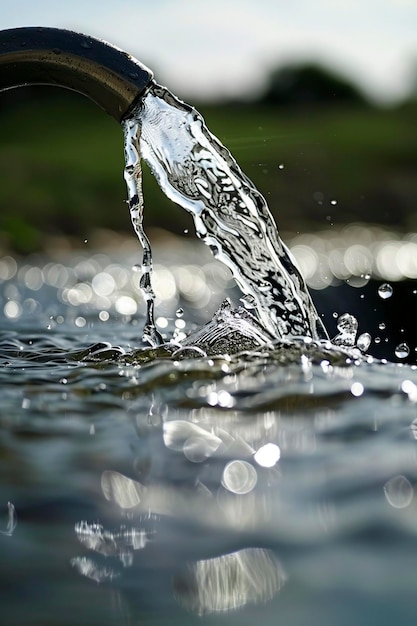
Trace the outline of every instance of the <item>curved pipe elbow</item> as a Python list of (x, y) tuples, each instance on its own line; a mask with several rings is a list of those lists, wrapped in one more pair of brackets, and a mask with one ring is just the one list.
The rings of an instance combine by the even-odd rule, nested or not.
[(127, 116), (130, 110), (146, 92), (153, 78), (152, 72), (129, 54), (105, 42), (86, 35), (63, 29), (36, 27), (26, 27), (0, 31), (0, 91), (22, 86), (35, 85), (55, 85), (76, 91), (90, 98), (120, 123)]

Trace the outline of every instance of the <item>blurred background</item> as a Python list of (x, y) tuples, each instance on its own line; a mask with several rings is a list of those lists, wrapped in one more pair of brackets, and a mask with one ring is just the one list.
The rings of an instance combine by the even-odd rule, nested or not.
[[(212, 2), (177, 0), (94, 2), (74, 0), (70, 5), (42, 0), (35, 2), (17, 0), (1, 8), (0, 28), (41, 25), (73, 29), (104, 39), (132, 53), (155, 72), (155, 79), (202, 112), (209, 128), (228, 147), (242, 168), (266, 197), (283, 237), (296, 255), (331, 334), (336, 332), (336, 317), (347, 310), (359, 317), (361, 327), (374, 335), (373, 353), (392, 356), (400, 340), (410, 344), (414, 363), (417, 339), (412, 312), (417, 301), (417, 215), (415, 209), (417, 185), (417, 2), (413, 0), (301, 0), (295, 4), (277, 0)], [(1, 137), (0, 142), (0, 253), (25, 256), (65, 249), (110, 247), (132, 235), (123, 177), (123, 137), (118, 125), (83, 97), (68, 91), (46, 88), (25, 88), (0, 94)], [(145, 223), (154, 243), (164, 230), (180, 237), (195, 238), (190, 217), (163, 196), (149, 172), (144, 172)], [(393, 287), (393, 297), (381, 298), (377, 288), (386, 281)], [(382, 331), (391, 320), (389, 341)]]

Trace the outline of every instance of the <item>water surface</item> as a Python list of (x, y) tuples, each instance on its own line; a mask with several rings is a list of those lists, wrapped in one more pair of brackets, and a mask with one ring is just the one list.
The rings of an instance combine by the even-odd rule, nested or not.
[[(2, 260), (0, 349), (2, 402), (0, 407), (1, 621), (6, 624), (239, 624), (291, 622), (301, 625), (324, 624), (415, 623), (417, 442), (416, 435), (417, 372), (414, 367), (365, 359), (357, 349), (351, 357), (316, 342), (282, 342), (236, 355), (208, 355), (146, 347), (140, 340), (147, 305), (137, 288), (136, 256), (96, 253), (17, 265), (10, 259)], [(185, 334), (210, 319), (225, 296), (236, 297), (230, 275), (198, 250), (169, 251), (166, 247), (155, 253), (156, 326), (165, 339), (181, 342)]]

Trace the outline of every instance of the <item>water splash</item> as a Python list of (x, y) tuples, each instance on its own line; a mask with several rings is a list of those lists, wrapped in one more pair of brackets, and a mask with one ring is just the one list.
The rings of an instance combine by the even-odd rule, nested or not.
[(230, 301), (226, 299), (215, 313), (211, 321), (187, 336), (182, 342), (183, 346), (198, 347), (204, 350), (207, 355), (224, 354), (232, 354), (267, 346), (272, 347), (273, 338), (263, 327), (252, 314), (243, 307), (233, 308)]
[(366, 352), (368, 349), (371, 343), (372, 339), (371, 335), (369, 333), (365, 332), (360, 335), (357, 340), (357, 346), (362, 352)]
[(193, 215), (197, 236), (209, 247), (217, 258), (230, 268), (236, 281), (245, 295), (249, 297), (264, 328), (275, 338), (306, 336), (315, 339), (327, 338), (327, 334), (313, 304), (302, 277), (291, 254), (279, 237), (276, 225), (263, 197), (240, 169), (228, 150), (208, 131), (201, 116), (196, 110), (179, 100), (164, 88), (155, 83), (130, 118), (124, 122), (126, 162), (125, 176), (128, 187), (130, 208), (134, 228), (144, 249), (143, 274), (141, 284), (149, 307), (144, 336), (151, 342), (159, 343), (153, 319), (153, 294), (151, 284), (152, 263), (149, 241), (143, 231), (143, 202), (141, 182), (140, 154), (148, 164), (165, 194)]
[[(332, 341), (334, 345), (348, 347), (352, 347), (355, 345), (357, 332), (358, 328), (358, 323), (356, 318), (352, 314), (345, 313), (338, 318), (337, 323), (338, 334)], [(369, 346), (370, 341), (367, 347), (363, 348), (366, 350)]]

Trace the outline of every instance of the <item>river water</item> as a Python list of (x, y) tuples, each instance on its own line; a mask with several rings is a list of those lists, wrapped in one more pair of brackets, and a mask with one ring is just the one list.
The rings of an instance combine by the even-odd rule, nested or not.
[[(417, 481), (417, 372), (414, 366), (380, 362), (354, 352), (350, 356), (313, 341), (276, 344), (235, 355), (213, 356), (147, 347), (140, 339), (146, 314), (146, 301), (137, 286), (140, 274), (132, 269), (139, 255), (135, 247), (121, 246), (118, 253), (87, 252), (17, 263), (8, 256), (0, 264), (2, 307), (0, 345), (1, 370), (0, 463), (1, 624), (10, 624), (234, 624), (365, 624), (415, 623), (417, 508), (415, 489)], [(178, 246), (164, 245), (154, 251), (155, 324), (165, 340), (183, 341), (184, 335), (211, 318), (224, 298), (238, 299), (230, 273), (204, 249), (183, 243)]]

